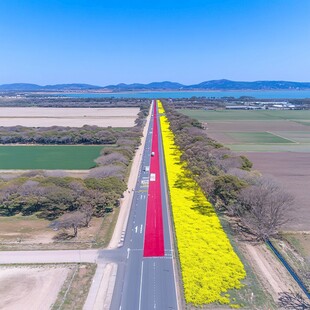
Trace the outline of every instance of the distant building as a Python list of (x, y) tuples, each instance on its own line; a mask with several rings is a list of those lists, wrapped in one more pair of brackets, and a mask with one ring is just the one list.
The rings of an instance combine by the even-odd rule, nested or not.
[(231, 110), (255, 110), (260, 109), (262, 108), (257, 106), (241, 105), (234, 105), (232, 106), (226, 106), (226, 109)]
[[(249, 103), (245, 101), (243, 105), (230, 105), (225, 107), (226, 109), (231, 110), (256, 110), (260, 109), (279, 110), (293, 110), (297, 107), (296, 106), (288, 102), (268, 102), (260, 101), (256, 102), (251, 102), (249, 106)], [(239, 102), (242, 103), (244, 102)]]

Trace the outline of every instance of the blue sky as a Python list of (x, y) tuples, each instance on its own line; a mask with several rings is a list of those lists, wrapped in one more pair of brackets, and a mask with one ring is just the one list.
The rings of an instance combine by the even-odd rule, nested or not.
[(43, 84), (70, 83), (76, 82), (105, 85), (123, 82), (128, 83), (170, 80), (188, 84), (196, 83), (206, 80), (226, 78), (227, 79), (248, 81), (261, 80), (279, 80), (310, 81), (310, 0), (304, 0), (180, 0), (176, 1), (150, 0), (111, 1), (73, 0), (0, 0), (0, 84), (19, 82)]

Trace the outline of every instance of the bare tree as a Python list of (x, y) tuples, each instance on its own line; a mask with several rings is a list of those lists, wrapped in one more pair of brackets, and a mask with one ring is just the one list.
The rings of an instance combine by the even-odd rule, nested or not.
[(86, 190), (86, 188), (82, 182), (75, 180), (73, 181), (69, 184), (69, 188), (74, 191), (75, 194), (79, 196), (85, 195), (84, 194)]
[(120, 178), (122, 178), (124, 172), (124, 168), (123, 166), (111, 165), (109, 166), (104, 166), (95, 168), (90, 170), (89, 177), (92, 178), (102, 178), (114, 176)]
[(215, 187), (214, 185), (214, 181), (211, 176), (204, 176), (206, 177), (201, 177), (197, 182), (197, 184), (199, 180), (199, 185), (207, 196), (208, 196), (208, 200), (209, 199), (213, 197), (211, 196), (213, 192)]
[(60, 170), (46, 170), (48, 171), (44, 171), (44, 176), (49, 177), (64, 177), (68, 176), (68, 173), (64, 172), (66, 171)]
[(298, 293), (288, 292), (283, 292), (279, 294), (279, 300), (278, 302), (279, 306), (285, 309), (294, 310), (309, 310), (310, 308), (310, 303), (306, 302), (302, 295)]
[(23, 177), (32, 178), (30, 177), (42, 176), (44, 175), (44, 171), (42, 170), (32, 170), (28, 171), (22, 174)]
[(127, 145), (135, 145), (136, 143), (137, 142), (131, 139), (125, 138), (120, 138), (117, 140), (117, 144), (122, 146)]
[(240, 168), (242, 164), (241, 163), (241, 159), (240, 157), (235, 155), (229, 150), (225, 148), (217, 148), (219, 149), (214, 149), (210, 151), (210, 157), (213, 161), (215, 165), (225, 172), (226, 172), (230, 169), (236, 168)]
[(89, 224), (91, 220), (92, 216), (94, 212), (94, 207), (89, 203), (84, 203), (79, 209), (79, 210), (84, 216), (84, 225), (85, 227), (89, 227)]
[(76, 237), (78, 232), (78, 228), (83, 227), (85, 224), (85, 214), (80, 211), (75, 211), (73, 212), (67, 213), (63, 215), (57, 220), (51, 223), (50, 227), (57, 230), (60, 229), (68, 229), (72, 228), (74, 233), (72, 237)]
[(111, 165), (115, 163), (123, 163), (127, 165), (129, 161), (130, 160), (123, 155), (117, 152), (116, 152), (101, 156), (96, 159), (96, 163), (100, 165)]
[(30, 180), (28, 180), (22, 184), (19, 188), (18, 192), (23, 196), (27, 196), (36, 194), (36, 191), (37, 193), (39, 186), (40, 188), (40, 183), (36, 181)]
[(105, 194), (97, 190), (92, 190), (88, 189), (84, 191), (84, 192), (77, 200), (76, 202), (78, 206), (78, 210), (84, 214), (85, 216), (84, 223), (84, 227), (89, 226), (89, 223), (93, 215), (98, 216), (103, 216), (105, 213), (106, 204), (107, 200)]
[(257, 184), (245, 188), (240, 191), (239, 198), (239, 204), (236, 210), (240, 220), (238, 224), (240, 231), (249, 235), (255, 238), (255, 241), (263, 241), (273, 236), (276, 236), (280, 227), (289, 221), (289, 218), (287, 213), (288, 209), (292, 206), (294, 199), (292, 195), (286, 192), (273, 180), (264, 178), (260, 178)]
[(196, 127), (190, 127), (186, 129), (188, 135), (197, 137), (198, 136), (202, 136), (206, 135), (206, 131), (204, 129)]
[(231, 175), (235, 176), (242, 180), (243, 180), (249, 184), (250, 185), (254, 185), (260, 183), (261, 174), (257, 171), (249, 171), (243, 170), (239, 168), (231, 168), (233, 169), (229, 169), (227, 173)]

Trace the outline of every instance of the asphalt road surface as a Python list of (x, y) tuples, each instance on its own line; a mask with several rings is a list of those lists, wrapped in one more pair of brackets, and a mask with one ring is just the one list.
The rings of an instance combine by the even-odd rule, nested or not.
[(144, 240), (144, 249), (143, 256), (146, 257), (155, 257), (153, 256), (162, 257), (165, 255), (163, 226), (162, 203), (161, 189), (160, 168), (159, 141), (158, 137), (159, 133), (157, 118), (158, 118), (157, 109), (154, 109), (152, 120), (153, 122), (151, 154), (149, 170), (150, 174), (149, 181), (146, 218)]
[[(121, 251), (123, 251), (122, 259), (118, 260), (118, 271), (112, 300), (111, 309), (124, 310), (145, 310), (156, 309), (160, 310), (171, 309), (178, 309), (175, 282), (175, 277), (173, 261), (173, 253), (171, 245), (171, 237), (168, 210), (167, 193), (163, 155), (160, 130), (159, 119), (155, 118), (158, 128), (158, 149), (160, 176), (160, 180), (157, 175), (157, 185), (162, 187), (153, 194), (160, 193), (161, 197), (162, 215), (162, 226), (164, 246), (164, 251), (163, 255), (158, 254), (157, 250), (152, 252), (157, 256), (144, 255), (146, 216), (147, 206), (150, 207), (148, 203), (150, 177), (150, 173), (149, 169), (150, 165), (152, 148), (153, 121), (150, 122), (149, 128), (142, 160), (134, 195), (125, 238)], [(106, 260), (106, 253), (102, 253), (102, 258)], [(153, 109), (158, 107), (153, 100)], [(152, 119), (154, 119), (154, 109), (152, 112)]]

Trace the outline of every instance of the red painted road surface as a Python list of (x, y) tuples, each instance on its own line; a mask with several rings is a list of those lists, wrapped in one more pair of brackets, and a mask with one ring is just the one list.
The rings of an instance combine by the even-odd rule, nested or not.
[[(150, 169), (150, 175), (155, 173), (155, 180), (149, 182), (148, 197), (147, 204), (146, 225), (144, 243), (144, 257), (164, 256), (164, 240), (163, 227), (162, 206), (161, 195), (160, 172), (158, 138), (157, 108), (157, 104), (155, 100), (154, 108), (152, 142), (152, 152), (154, 152), (154, 156), (151, 156)], [(154, 179), (154, 175), (152, 175), (152, 179)]]

